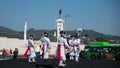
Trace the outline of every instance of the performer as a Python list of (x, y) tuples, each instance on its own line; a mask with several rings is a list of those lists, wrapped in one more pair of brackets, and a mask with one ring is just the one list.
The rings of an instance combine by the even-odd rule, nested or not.
[(70, 58), (69, 56), (70, 60), (74, 60), (73, 56), (74, 58), (74, 56), (73, 43), (73, 41), (75, 37), (72, 35), (71, 34), (69, 41), (68, 41), (70, 46), (72, 49), (72, 50), (69, 54)]
[(30, 35), (30, 37), (28, 41), (28, 47), (24, 55), (26, 57), (28, 57), (28, 62), (35, 62), (35, 58), (36, 56), (35, 52), (34, 47), (33, 35)]
[(49, 53), (51, 48), (50, 43), (50, 39), (48, 37), (48, 32), (46, 30), (44, 33), (44, 38), (43, 36), (40, 40), (42, 43), (42, 47), (41, 45), (42, 51), (42, 59), (48, 59), (49, 57)]
[(66, 64), (64, 62), (66, 61), (65, 48), (68, 48), (69, 50), (69, 44), (68, 46), (67, 39), (66, 41), (64, 34), (65, 36), (65, 31), (60, 31), (60, 35), (61, 35), (58, 39), (58, 45), (56, 54), (56, 58), (59, 62), (59, 66), (66, 66)]
[(78, 34), (75, 34), (75, 39), (73, 41), (73, 50), (75, 58), (75, 62), (76, 60), (78, 63), (80, 49), (79, 44), (80, 46), (80, 39), (78, 39)]

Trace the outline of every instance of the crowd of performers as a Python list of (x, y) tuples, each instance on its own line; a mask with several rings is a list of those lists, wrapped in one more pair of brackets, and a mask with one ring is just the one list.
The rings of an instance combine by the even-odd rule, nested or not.
[[(70, 38), (68, 42), (65, 36), (65, 31), (60, 31), (60, 37), (58, 39), (56, 47), (57, 46), (55, 53), (56, 51), (55, 57), (59, 62), (59, 66), (66, 66), (66, 54), (69, 53), (70, 58), (68, 59), (73, 60), (74, 60), (78, 62), (79, 62), (78, 58), (79, 60), (80, 46), (79, 48), (80, 42), (81, 41), (78, 37), (78, 34), (77, 34), (70, 36)], [(49, 53), (51, 48), (50, 43), (50, 39), (48, 37), (48, 32), (46, 31), (43, 33), (44, 35), (40, 40), (42, 44), (40, 47), (42, 51), (38, 54), (41, 54), (42, 55), (41, 58), (44, 59), (49, 59)], [(28, 46), (26, 52), (25, 51), (24, 56), (28, 58), (28, 62), (36, 62), (35, 58), (36, 58), (35, 48), (34, 50), (35, 45), (33, 39), (33, 35), (30, 35), (29, 39), (28, 40)]]

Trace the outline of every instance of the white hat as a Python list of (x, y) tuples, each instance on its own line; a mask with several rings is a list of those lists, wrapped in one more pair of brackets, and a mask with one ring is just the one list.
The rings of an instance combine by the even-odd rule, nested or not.
[(78, 32), (82, 32), (82, 28), (78, 28), (77, 31)]

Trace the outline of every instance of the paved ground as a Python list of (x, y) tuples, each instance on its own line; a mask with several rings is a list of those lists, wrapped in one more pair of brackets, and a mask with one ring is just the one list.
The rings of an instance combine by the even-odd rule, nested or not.
[(8, 58), (3, 60), (1, 57), (0, 64), (0, 68), (120, 68), (120, 61), (105, 60), (92, 60), (82, 59), (78, 62), (72, 61), (67, 60), (66, 64), (68, 65), (64, 67), (59, 67), (58, 65), (58, 61), (54, 59), (50, 59), (46, 61), (47, 60), (44, 60), (38, 59), (37, 62), (31, 63), (27, 62), (27, 59), (21, 58), (16, 59)]

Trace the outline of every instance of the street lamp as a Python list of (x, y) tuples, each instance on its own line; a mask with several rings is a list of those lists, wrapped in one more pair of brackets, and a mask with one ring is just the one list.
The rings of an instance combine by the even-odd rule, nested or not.
[[(67, 24), (66, 18), (71, 17), (71, 15), (65, 15), (65, 19), (64, 30), (66, 30), (66, 26), (65, 28), (66, 22)], [(66, 33), (67, 35), (67, 32)]]

